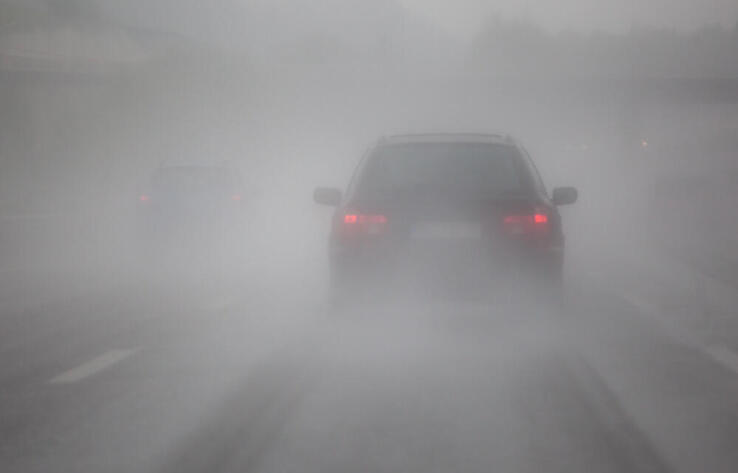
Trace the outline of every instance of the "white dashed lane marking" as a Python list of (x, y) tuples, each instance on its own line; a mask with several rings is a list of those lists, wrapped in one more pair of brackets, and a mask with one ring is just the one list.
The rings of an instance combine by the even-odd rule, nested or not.
[(138, 347), (132, 349), (125, 349), (111, 350), (76, 367), (60, 374), (48, 381), (51, 384), (68, 384), (77, 382), (101, 372), (109, 368), (134, 354), (138, 351)]

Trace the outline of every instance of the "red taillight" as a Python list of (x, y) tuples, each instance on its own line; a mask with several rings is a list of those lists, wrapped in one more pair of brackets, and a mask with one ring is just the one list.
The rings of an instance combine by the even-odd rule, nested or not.
[(239, 194), (233, 194), (231, 197), (232, 200), (235, 201), (240, 201), (241, 199), (241, 195)]
[(344, 235), (360, 235), (364, 234), (369, 235), (379, 234), (383, 233), (388, 221), (387, 216), (380, 214), (368, 214), (346, 213), (343, 218), (343, 223), (342, 227)]
[(348, 214), (344, 216), (344, 223), (349, 224), (387, 224), (387, 219), (385, 215), (379, 215)]
[(150, 200), (150, 196), (145, 194), (143, 194), (139, 196), (139, 201), (142, 202), (147, 202)]
[(514, 215), (506, 216), (503, 221), (505, 232), (511, 235), (538, 234), (547, 233), (549, 229), (549, 222), (548, 215), (538, 210), (536, 213), (529, 215)]

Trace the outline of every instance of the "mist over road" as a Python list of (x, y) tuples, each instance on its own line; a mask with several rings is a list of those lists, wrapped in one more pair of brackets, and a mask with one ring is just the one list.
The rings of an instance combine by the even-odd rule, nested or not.
[[(457, 88), (438, 83), (422, 90), (397, 86), (383, 103), (379, 88), (367, 98), (353, 88), (316, 87), (316, 95), (295, 97), (305, 111), (288, 116), (264, 103), (264, 119), (284, 125), (252, 138), (200, 120), (190, 144), (211, 132), (220, 134), (206, 149), (237, 150), (253, 189), (244, 218), (253, 232), (248, 240), (190, 254), (171, 267), (141, 258), (134, 234), (137, 177), (157, 165), (152, 158), (119, 161), (143, 143), (114, 150), (120, 174), (109, 181), (107, 197), (53, 207), (46, 204), (7, 210), (1, 220), (0, 390), (3, 445), (0, 456), (4, 471), (462, 471), (704, 471), (732, 471), (738, 459), (729, 442), (738, 428), (734, 399), (738, 386), (738, 328), (733, 320), (735, 301), (730, 280), (709, 274), (716, 256), (734, 255), (729, 224), (701, 213), (712, 201), (690, 187), (709, 185), (733, 195), (719, 177), (735, 171), (722, 141), (710, 139), (726, 120), (722, 112), (702, 113), (703, 124), (695, 128), (674, 118), (699, 107), (685, 101), (676, 112), (656, 101), (636, 107), (620, 104), (619, 117), (600, 116), (590, 105), (532, 119), (533, 102), (488, 92), (481, 103), (462, 93), (443, 102), (429, 100), (439, 89), (445, 97)], [(388, 110), (397, 112), (386, 129), (401, 128), (406, 119), (433, 110), (421, 128), (505, 123), (526, 133), (548, 183), (578, 185), (583, 196), (579, 205), (563, 212), (568, 237), (567, 308), (564, 314), (462, 303), (428, 303), (343, 313), (329, 311), (326, 301), (325, 237), (330, 214), (309, 202), (313, 185), (342, 184)], [(346, 120), (340, 97), (354, 97), (357, 113)], [(710, 167), (695, 166), (694, 150), (710, 150)], [(692, 212), (675, 212), (676, 198), (691, 206)], [(637, 127), (626, 119), (634, 114), (642, 120)], [(310, 121), (320, 105), (322, 122)], [(709, 252), (703, 241), (716, 242)]]
[(307, 292), (289, 294), (249, 279), (203, 285), (176, 279), (156, 284), (143, 280), (33, 304), (5, 294), (1, 376), (3, 438), (2, 461), (5, 471), (348, 471), (489, 471), (537, 471), (543, 466), (552, 471), (731, 471), (736, 460), (734, 450), (724, 442), (736, 428), (734, 394), (738, 386), (738, 367), (726, 346), (722, 359), (710, 341), (679, 337), (668, 312), (651, 313), (633, 304), (634, 294), (602, 285), (596, 278), (571, 279), (567, 312), (560, 317), (543, 311), (519, 311), (475, 304), (419, 304), (336, 314)]
[[(517, 18), (477, 18), (478, 29), (450, 33), (445, 22), (422, 1), (225, 1), (212, 5), (166, 0), (144, 2), (0, 0), (0, 470), (4, 472), (515, 472), (738, 472), (738, 227), (738, 41), (738, 29), (729, 18), (694, 29), (661, 28), (679, 15), (593, 31), (594, 20), (562, 11), (540, 24), (575, 24), (577, 29), (557, 32)], [(427, 132), (509, 133), (525, 144), (549, 189), (572, 185), (580, 191), (578, 203), (560, 209), (566, 239), (563, 307), (540, 304), (540, 295), (510, 290), (501, 302), (439, 297), (332, 304), (327, 245), (332, 213), (310, 199), (316, 186), (345, 189), (363, 152), (382, 135)], [(177, 166), (197, 166), (227, 174), (212, 188), (184, 187), (178, 198), (201, 214), (181, 227), (170, 214), (150, 212), (156, 173)], [(208, 201), (217, 192), (230, 226), (212, 218)], [(690, 24), (716, 14), (693, 1)], [(537, 205), (550, 199), (538, 188), (544, 198), (517, 218), (550, 217)]]

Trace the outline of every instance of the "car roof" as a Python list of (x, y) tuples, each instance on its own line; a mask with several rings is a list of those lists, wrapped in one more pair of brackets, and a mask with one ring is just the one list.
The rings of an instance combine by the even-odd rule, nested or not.
[(167, 164), (165, 165), (159, 166), (159, 170), (184, 169), (231, 169), (230, 167), (216, 164)]
[(503, 144), (515, 146), (516, 142), (509, 134), (495, 133), (454, 133), (442, 132), (440, 133), (418, 133), (393, 135), (384, 137), (379, 140), (379, 145), (407, 144), (422, 143), (488, 143)]
[(212, 162), (191, 162), (183, 161), (179, 162), (165, 161), (160, 164), (157, 170), (184, 169), (182, 168), (197, 169), (221, 169), (235, 171), (238, 169), (236, 165), (230, 161)]

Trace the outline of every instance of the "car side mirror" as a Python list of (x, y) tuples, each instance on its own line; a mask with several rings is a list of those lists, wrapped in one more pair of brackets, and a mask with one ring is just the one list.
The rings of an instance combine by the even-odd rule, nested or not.
[(578, 192), (576, 188), (572, 187), (561, 187), (553, 189), (552, 196), (552, 201), (555, 205), (559, 206), (572, 204), (576, 202), (578, 198)]
[(342, 197), (342, 191), (336, 188), (331, 188), (321, 187), (315, 189), (313, 193), (313, 199), (315, 203), (323, 205), (332, 206), (337, 206), (340, 204)]

